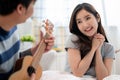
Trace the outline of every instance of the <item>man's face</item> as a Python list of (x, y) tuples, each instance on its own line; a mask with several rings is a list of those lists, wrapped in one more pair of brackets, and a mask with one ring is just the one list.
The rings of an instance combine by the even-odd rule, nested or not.
[(35, 2), (33, 0), (25, 11), (25, 13), (23, 15), (24, 21), (27, 21), (25, 20), (32, 16), (34, 9), (34, 4)]

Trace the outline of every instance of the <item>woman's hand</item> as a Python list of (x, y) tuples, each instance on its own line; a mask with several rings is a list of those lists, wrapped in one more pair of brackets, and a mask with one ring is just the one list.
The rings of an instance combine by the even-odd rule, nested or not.
[(95, 52), (98, 48), (100, 44), (100, 42), (96, 35), (93, 37), (92, 44), (92, 50), (93, 48)]
[(98, 33), (95, 35), (94, 36), (92, 43), (92, 47), (96, 50), (101, 50), (101, 48), (105, 40), (104, 36), (102, 34)]
[(94, 37), (98, 39), (100, 43), (98, 49), (99, 50), (101, 50), (101, 48), (105, 40), (105, 37), (101, 34), (99, 33), (95, 35), (96, 36)]
[(93, 49), (95, 49), (95, 51), (101, 51), (101, 48), (105, 40), (104, 36), (102, 34), (98, 33), (95, 35), (94, 36), (92, 46)]

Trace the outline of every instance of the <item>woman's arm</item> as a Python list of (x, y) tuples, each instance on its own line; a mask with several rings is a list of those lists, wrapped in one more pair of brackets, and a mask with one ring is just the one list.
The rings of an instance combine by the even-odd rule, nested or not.
[(81, 57), (80, 52), (78, 49), (74, 49), (70, 48), (68, 50), (68, 61), (70, 65), (72, 72), (75, 76), (80, 76), (81, 77), (85, 74), (89, 67), (93, 58), (95, 50), (93, 48), (81, 61)]
[(111, 74), (112, 67), (113, 61), (113, 59), (111, 58), (104, 58), (106, 59), (102, 60), (102, 57), (100, 52), (96, 52), (95, 66), (96, 75), (98, 80), (101, 80), (105, 77)]
[(92, 41), (92, 48), (91, 49), (86, 56), (82, 59), (81, 58), (81, 54), (79, 50), (77, 49), (69, 48), (68, 51), (68, 60), (73, 74), (77, 76), (81, 76), (80, 77), (84, 75), (87, 71), (89, 68), (92, 61), (93, 57), (95, 53), (95, 52), (99, 46), (100, 43), (98, 39), (97, 38), (93, 38)]
[(103, 35), (101, 34), (96, 34), (95, 37), (99, 40), (100, 44), (96, 51), (95, 58), (95, 67), (96, 75), (98, 80), (101, 80), (105, 77), (109, 75), (110, 75), (112, 67), (113, 59), (111, 58), (105, 58), (103, 61), (103, 58), (101, 54), (101, 48), (105, 40)]

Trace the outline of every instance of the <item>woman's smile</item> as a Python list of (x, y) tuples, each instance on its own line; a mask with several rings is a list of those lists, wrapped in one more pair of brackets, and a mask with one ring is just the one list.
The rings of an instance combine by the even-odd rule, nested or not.
[(92, 31), (93, 27), (88, 27), (86, 30), (85, 28), (85, 32), (89, 32)]

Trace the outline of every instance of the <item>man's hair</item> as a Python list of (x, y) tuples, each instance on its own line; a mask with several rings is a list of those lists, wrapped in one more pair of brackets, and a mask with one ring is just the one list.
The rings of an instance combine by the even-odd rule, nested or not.
[(27, 9), (29, 5), (32, 1), (33, 0), (0, 0), (0, 15), (4, 15), (3, 16), (11, 14), (17, 7), (20, 3), (21, 4)]

